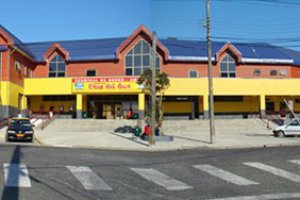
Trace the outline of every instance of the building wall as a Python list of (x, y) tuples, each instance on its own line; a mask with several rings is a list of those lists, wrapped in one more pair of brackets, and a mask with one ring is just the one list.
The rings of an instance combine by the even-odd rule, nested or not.
[(43, 96), (30, 96), (30, 104), (29, 106), (31, 111), (34, 112), (40, 112), (42, 111), (47, 112), (49, 111), (51, 106), (55, 107), (54, 108), (53, 112), (57, 112), (61, 111), (59, 109), (60, 106), (63, 106), (64, 109), (63, 112), (71, 112), (70, 109), (71, 106), (73, 106), (74, 110), (72, 111), (75, 111), (76, 102), (74, 101), (43, 101)]

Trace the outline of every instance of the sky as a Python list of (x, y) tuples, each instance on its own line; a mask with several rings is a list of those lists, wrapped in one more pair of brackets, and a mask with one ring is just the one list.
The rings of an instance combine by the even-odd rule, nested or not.
[[(206, 40), (206, 30), (204, 26), (206, 15), (206, 11), (205, 0), (47, 0), (11, 0), (1, 4), (0, 11), (0, 23), (24, 42), (52, 41), (99, 38), (124, 37), (128, 36), (139, 26), (143, 24), (151, 31), (156, 31), (158, 38), (176, 37), (177, 39)], [(300, 0), (211, 0), (211, 34), (213, 40), (219, 40), (231, 42), (266, 42), (277, 45), (298, 50), (300, 51)]]

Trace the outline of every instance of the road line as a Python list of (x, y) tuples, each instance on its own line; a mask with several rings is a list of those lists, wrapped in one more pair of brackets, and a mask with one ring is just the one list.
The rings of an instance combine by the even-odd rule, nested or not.
[(154, 169), (150, 168), (151, 169), (137, 168), (131, 168), (131, 170), (132, 170), (141, 176), (149, 181), (154, 182), (154, 183), (163, 187), (168, 190), (182, 190), (190, 189), (194, 188), (182, 182), (172, 178)]
[(280, 177), (285, 178), (292, 181), (300, 183), (300, 176), (296, 174), (290, 172), (277, 168), (261, 163), (255, 162), (247, 162), (249, 163), (244, 163), (244, 164), (252, 167), (257, 168), (270, 173)]
[(240, 176), (234, 174), (230, 172), (220, 169), (210, 165), (196, 165), (192, 167), (199, 169), (208, 173), (213, 176), (217, 177), (231, 183), (239, 185), (255, 185), (259, 184), (259, 183), (249, 180)]
[(299, 165), (300, 165), (300, 160), (289, 160), (289, 162)]
[(103, 180), (88, 167), (82, 166), (67, 166), (67, 167), (71, 172), (83, 186), (86, 190), (112, 190)]
[(282, 193), (280, 194), (267, 194), (263, 195), (249, 196), (229, 197), (227, 198), (223, 198), (209, 199), (212, 200), (258, 200), (256, 199), (263, 200), (268, 200), (285, 199), (291, 199), (300, 198), (300, 193)]
[(29, 173), (27, 168), (25, 164), (16, 164), (4, 163), (3, 166), (4, 170), (5, 186), (8, 187), (31, 187), (31, 182), (29, 177)]

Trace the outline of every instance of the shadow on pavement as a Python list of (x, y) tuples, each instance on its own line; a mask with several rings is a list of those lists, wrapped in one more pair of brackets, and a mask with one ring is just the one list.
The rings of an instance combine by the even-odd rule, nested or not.
[(179, 136), (173, 136), (176, 138), (187, 140), (191, 141), (196, 142), (207, 144), (212, 144), (208, 141), (205, 141), (196, 139), (190, 138)]
[(111, 134), (122, 138), (133, 142), (144, 146), (149, 147), (149, 145), (134, 139), (135, 138), (130, 138), (123, 136), (119, 134), (116, 134), (112, 132), (108, 132)]

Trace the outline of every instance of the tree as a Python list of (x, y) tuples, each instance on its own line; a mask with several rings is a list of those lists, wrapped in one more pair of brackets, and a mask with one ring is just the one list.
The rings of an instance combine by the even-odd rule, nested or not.
[[(156, 109), (158, 112), (157, 118), (156, 119), (156, 124), (157, 122), (158, 126), (162, 126), (163, 119), (164, 113), (163, 106), (162, 104), (164, 92), (170, 85), (170, 81), (167, 74), (165, 72), (161, 72), (158, 70), (157, 69), (156, 76), (156, 83), (155, 87), (156, 89), (156, 93), (159, 94), (158, 99), (156, 104), (157, 106), (157, 108), (150, 108), (152, 109)], [(146, 68), (140, 76), (137, 81), (137, 84), (145, 86), (143, 90), (151, 95), (152, 79), (152, 69), (148, 68)]]

